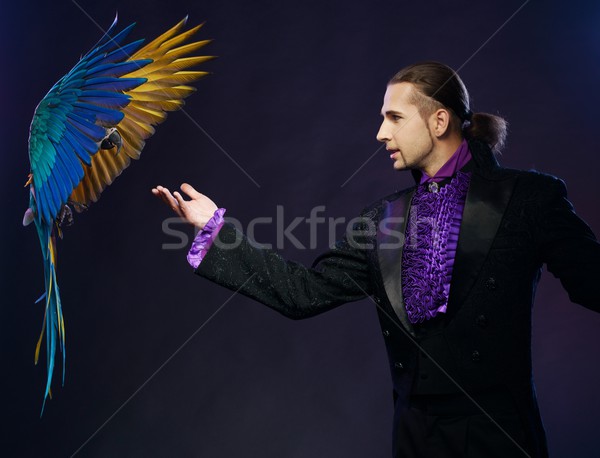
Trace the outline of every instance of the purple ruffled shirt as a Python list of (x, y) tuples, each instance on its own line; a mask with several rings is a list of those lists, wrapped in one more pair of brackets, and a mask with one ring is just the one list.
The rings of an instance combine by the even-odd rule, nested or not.
[[(459, 171), (472, 157), (467, 143), (464, 139), (456, 152), (432, 178), (423, 173), (412, 201), (405, 236), (406, 243), (402, 255), (402, 289), (406, 312), (411, 323), (419, 323), (434, 317), (439, 313), (445, 313), (447, 309), (452, 273), (466, 196), (469, 186), (471, 173)], [(451, 181), (441, 188), (437, 183), (452, 177)]]

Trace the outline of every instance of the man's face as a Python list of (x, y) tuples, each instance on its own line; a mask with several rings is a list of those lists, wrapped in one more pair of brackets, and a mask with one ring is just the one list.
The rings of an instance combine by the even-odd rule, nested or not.
[(417, 106), (409, 102), (411, 92), (417, 89), (410, 83), (402, 82), (387, 86), (382, 109), (383, 120), (376, 139), (386, 144), (386, 148), (390, 153), (390, 157), (394, 162), (393, 166), (395, 170), (414, 169), (424, 169), (431, 158), (434, 145), (432, 136), (427, 123), (423, 120), (418, 111)]

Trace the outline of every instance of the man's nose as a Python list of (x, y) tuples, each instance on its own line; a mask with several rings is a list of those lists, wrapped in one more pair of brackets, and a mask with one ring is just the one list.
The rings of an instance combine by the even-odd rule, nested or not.
[(376, 137), (377, 140), (384, 143), (390, 140), (388, 130), (385, 126), (385, 120), (381, 125)]

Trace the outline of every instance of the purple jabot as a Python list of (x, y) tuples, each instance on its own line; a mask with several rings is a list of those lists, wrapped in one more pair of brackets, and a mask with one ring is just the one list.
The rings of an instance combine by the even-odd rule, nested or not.
[(211, 218), (200, 232), (196, 236), (188, 253), (187, 258), (190, 265), (195, 269), (196, 269), (208, 251), (217, 235), (224, 222), (224, 216), (226, 209), (222, 208), (218, 208)]
[(439, 313), (446, 313), (451, 279), (463, 210), (471, 174), (459, 171), (449, 184), (431, 192), (428, 185), (422, 185), (418, 187), (413, 198), (406, 230), (406, 242), (402, 256), (402, 288), (406, 312), (411, 323), (419, 323), (436, 316)]
[[(402, 256), (402, 290), (407, 314), (411, 323), (419, 323), (434, 317), (439, 313), (445, 313), (447, 309), (452, 274), (458, 241), (459, 231), (471, 174), (459, 171), (473, 158), (464, 139), (455, 152), (432, 178), (423, 173), (413, 198), (405, 235), (406, 242)], [(438, 182), (452, 178), (446, 186), (439, 186)]]

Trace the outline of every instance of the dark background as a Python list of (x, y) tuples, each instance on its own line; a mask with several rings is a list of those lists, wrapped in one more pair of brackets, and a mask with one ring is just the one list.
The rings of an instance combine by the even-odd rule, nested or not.
[[(106, 29), (118, 9), (121, 27), (137, 20), (132, 38), (153, 38), (189, 13), (191, 24), (208, 21), (198, 37), (216, 39), (205, 51), (220, 57), (204, 66), (214, 74), (197, 83), (198, 92), (188, 99), (185, 113), (173, 113), (148, 143), (142, 155), (66, 233), (59, 245), (59, 276), (65, 316), (68, 354), (65, 387), (56, 382), (43, 417), (39, 417), (45, 380), (45, 363), (33, 366), (33, 353), (43, 316), (43, 306), (33, 303), (43, 291), (41, 252), (33, 226), (23, 228), (20, 220), (28, 204), (27, 136), (34, 108), (50, 87), (97, 41), (102, 33), (74, 2), (3, 2), (0, 11), (2, 150), (0, 154), (2, 241), (0, 360), (2, 364), (0, 448), (2, 456), (112, 456), (387, 457), (391, 449), (392, 394), (383, 341), (372, 302), (364, 300), (305, 321), (292, 322), (263, 306), (194, 276), (184, 257), (188, 248), (165, 250), (162, 244), (178, 242), (160, 228), (170, 212), (149, 193), (159, 183), (172, 188), (187, 180), (246, 225), (254, 216), (275, 216), (277, 205), (284, 206), (284, 225), (324, 204), (327, 216), (351, 218), (375, 199), (412, 184), (409, 173), (395, 173), (385, 149), (380, 151), (347, 181), (380, 146), (375, 140), (382, 98), (388, 78), (404, 65), (429, 58), (446, 62), (459, 71), (470, 91), (474, 110), (500, 114), (510, 121), (509, 141), (501, 161), (504, 166), (539, 170), (563, 177), (579, 215), (599, 232), (597, 173), (599, 160), (598, 115), (600, 64), (600, 4), (592, 1), (531, 1), (484, 45), (524, 2), (454, 2), (202, 1), (77, 1), (81, 8)], [(534, 309), (534, 367), (539, 400), (553, 457), (598, 457), (597, 434), (600, 374), (597, 361), (600, 316), (570, 302), (559, 282), (545, 271)], [(282, 251), (287, 257), (308, 263), (327, 246), (328, 227), (320, 225), (317, 250), (296, 249), (288, 242)], [(303, 223), (292, 233), (307, 246), (308, 226)], [(274, 240), (274, 225), (259, 230), (260, 242)], [(226, 300), (227, 304), (170, 359)], [(192, 229), (174, 225), (192, 239)]]

